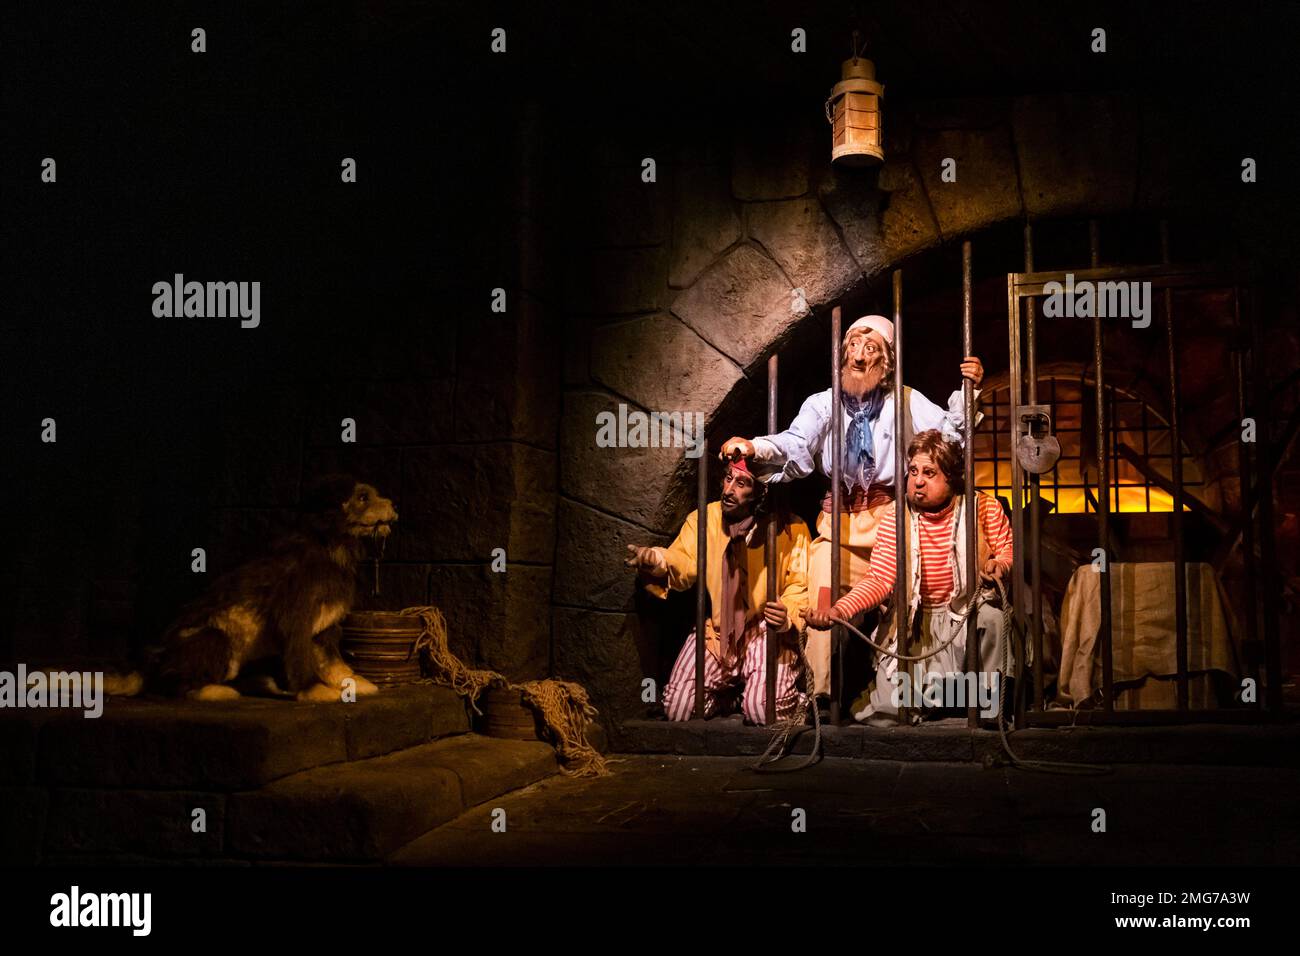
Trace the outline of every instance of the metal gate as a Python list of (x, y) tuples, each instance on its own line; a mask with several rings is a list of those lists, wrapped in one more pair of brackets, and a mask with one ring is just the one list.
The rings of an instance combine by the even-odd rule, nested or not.
[[(1161, 223), (1161, 264), (1151, 265), (1101, 266), (1099, 225), (1089, 223), (1090, 267), (1068, 270), (1075, 282), (1150, 282), (1152, 290), (1161, 290), (1168, 366), (1173, 510), (1171, 519), (1174, 556), (1176, 652), (1176, 710), (1116, 710), (1112, 637), (1112, 547), (1105, 358), (1105, 331), (1099, 309), (1092, 309), (1092, 353), (1096, 403), (1097, 547), (1100, 553), (1100, 628), (1098, 636), (1102, 675), (1102, 706), (1088, 713), (1088, 722), (1134, 723), (1253, 720), (1282, 710), (1282, 700), (1272, 488), (1266, 400), (1256, 308), (1236, 271), (1170, 263), (1167, 223)], [(1238, 465), (1242, 503), (1242, 544), (1249, 590), (1244, 599), (1246, 646), (1255, 647), (1261, 624), (1256, 608), (1262, 606), (1263, 655), (1266, 669), (1264, 708), (1211, 710), (1192, 710), (1188, 702), (1188, 613), (1183, 518), (1184, 501), (1178, 332), (1173, 290), (1180, 288), (1231, 288), (1233, 293), (1237, 413), (1257, 420), (1257, 437), (1253, 455), (1247, 442), (1239, 441)], [(1026, 472), (1014, 452), (1017, 441), (1039, 411), (1036, 300), (1050, 283), (1067, 284), (1067, 271), (1034, 272), (1032, 226), (1024, 226), (1025, 271), (1007, 276), (1010, 391), (1012, 525), (1015, 539), (1015, 613), (1020, 632), (1026, 635), (1033, 654), (1033, 696), (1026, 709), (1025, 694), (1017, 694), (1016, 726), (1072, 723), (1080, 720), (1078, 710), (1046, 710), (1044, 705), (1041, 512), (1039, 506), (1041, 475)], [(1247, 666), (1259, 686), (1257, 657)], [(1260, 532), (1256, 534), (1254, 512), (1258, 507)], [(1245, 322), (1242, 315), (1243, 298), (1247, 304)], [(1262, 476), (1257, 489), (1253, 476)]]

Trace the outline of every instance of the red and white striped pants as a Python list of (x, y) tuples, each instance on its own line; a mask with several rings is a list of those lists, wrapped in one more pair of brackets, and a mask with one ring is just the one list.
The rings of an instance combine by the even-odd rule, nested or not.
[[(743, 652), (729, 668), (724, 666), (709, 648), (705, 654), (705, 718), (734, 711), (738, 696), (741, 711), (748, 722), (761, 725), (766, 721), (766, 624), (761, 621), (757, 630), (748, 632)], [(692, 630), (679, 654), (662, 697), (668, 720), (683, 721), (694, 717), (695, 695), (695, 634)], [(778, 653), (776, 680), (776, 718), (785, 719), (796, 713), (807, 698), (797, 691), (798, 664), (796, 652), (783, 641)]]

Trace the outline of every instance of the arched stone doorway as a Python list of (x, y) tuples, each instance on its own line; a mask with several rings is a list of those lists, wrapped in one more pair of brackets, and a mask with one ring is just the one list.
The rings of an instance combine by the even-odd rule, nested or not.
[[(833, 303), (875, 303), (873, 311), (886, 311), (880, 281), (895, 267), (905, 267), (907, 289), (917, 289), (964, 237), (976, 237), (976, 271), (1016, 271), (1021, 263), (1004, 248), (1023, 222), (1085, 217), (1179, 217), (1191, 210), (1214, 220), (1217, 245), (1256, 244), (1261, 211), (1224, 192), (1205, 195), (1206, 154), (1195, 149), (1195, 126), (1171, 122), (1170, 105), (1112, 97), (1056, 95), (927, 104), (899, 123), (887, 143), (888, 163), (877, 173), (843, 173), (830, 169), (818, 127), (795, 121), (762, 138), (742, 128), (728, 142), (680, 145), (657, 198), (630, 185), (621, 164), (634, 154), (614, 143), (595, 165), (594, 231), (600, 243), (571, 264), (567, 342), (569, 354), (562, 413), (553, 632), (556, 673), (586, 682), (603, 711), (615, 719), (642, 710), (642, 679), (655, 676), (656, 617), (620, 565), (626, 543), (665, 543), (693, 505), (694, 465), (680, 447), (601, 449), (594, 442), (596, 416), (624, 405), (632, 411), (702, 411), (712, 448), (730, 433), (754, 433), (762, 412), (763, 363), (774, 352), (824, 356), (826, 318)], [(636, 210), (634, 235), (612, 228), (609, 210)], [(903, 312), (912, 329), (924, 326), (925, 302), (907, 299)], [(958, 183), (939, 180), (940, 160), (957, 158)], [(1003, 257), (983, 256), (984, 237), (998, 237)], [(1005, 370), (1005, 295), (1002, 291), (1000, 363)], [(959, 270), (945, 280), (958, 290)], [(783, 403), (797, 402), (783, 386)]]

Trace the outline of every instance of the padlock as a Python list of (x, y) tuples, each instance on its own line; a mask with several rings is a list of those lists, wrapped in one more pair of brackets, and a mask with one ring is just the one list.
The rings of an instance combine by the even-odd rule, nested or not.
[(1058, 440), (1051, 432), (1051, 416), (1047, 405), (1029, 405), (1020, 407), (1019, 436), (1016, 440), (1015, 451), (1019, 463), (1026, 472), (1040, 475), (1048, 473), (1055, 467), (1061, 456), (1061, 448)]
[(1032, 474), (1046, 474), (1054, 468), (1061, 456), (1061, 447), (1057, 438), (1052, 435), (1038, 437), (1031, 434), (1021, 435), (1017, 445), (1016, 452), (1019, 463), (1024, 470)]

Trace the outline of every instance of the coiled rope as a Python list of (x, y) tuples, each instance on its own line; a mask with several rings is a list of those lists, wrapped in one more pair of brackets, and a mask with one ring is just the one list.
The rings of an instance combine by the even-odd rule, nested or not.
[[(1094, 775), (1112, 773), (1113, 767), (1106, 765), (1062, 761), (1032, 760), (1019, 757), (1010, 747), (1004, 711), (1001, 698), (998, 705), (998, 731), (1003, 750), (1013, 766), (1029, 771), (1070, 775)], [(877, 644), (861, 631), (846, 621), (836, 621), (880, 653), (902, 662), (918, 662), (932, 658), (950, 646), (963, 631), (970, 614), (991, 600), (994, 589), (982, 588), (953, 623), (951, 636), (932, 651), (918, 655), (904, 655)], [(999, 685), (1004, 687), (1010, 669), (1010, 639), (1021, 637), (1016, 629), (1011, 603), (1003, 582), (995, 577), (993, 583), (1000, 601), (1004, 632), (1009, 638), (1002, 642), (1002, 659), (999, 671)], [(784, 746), (794, 728), (806, 726), (801, 716), (797, 720), (792, 718), (778, 725), (771, 741), (753, 770), (775, 773), (775, 768), (768, 766), (786, 756)], [(813, 750), (801, 764), (780, 770), (800, 770), (817, 761), (821, 743), (820, 721), (814, 695), (809, 695), (816, 732)], [(805, 652), (806, 638), (802, 633), (799, 645), (800, 663), (808, 674)], [(1020, 685), (1022, 654), (1018, 656), (1013, 676)], [(780, 750), (776, 757), (768, 757), (779, 744)]]
[[(816, 695), (809, 692), (806, 696), (805, 707), (811, 706), (814, 734), (813, 745), (809, 753), (801, 763), (791, 766), (774, 766), (787, 755), (786, 745), (792, 733), (807, 726), (799, 709), (776, 725), (774, 734), (767, 747), (752, 769), (757, 772), (793, 772), (810, 766), (820, 759), (821, 745), (821, 731), (820, 714), (816, 704)], [(799, 629), (796, 647), (799, 663), (804, 676), (811, 673), (806, 656), (806, 631)]]
[(495, 671), (469, 668), (449, 648), (446, 620), (440, 609), (434, 606), (414, 606), (399, 611), (402, 616), (417, 617), (422, 625), (422, 632), (412, 645), (411, 654), (425, 653), (422, 661), (428, 671), (431, 682), (449, 687), (468, 702), (476, 714), (483, 715), (476, 702), (487, 688), (498, 685), (519, 692), (524, 703), (536, 712), (541, 719), (549, 743), (556, 749), (564, 775), (581, 777), (603, 776), (611, 774), (604, 757), (590, 744), (585, 730), (598, 714), (584, 688), (575, 682), (546, 679), (514, 684)]
[[(798, 713), (776, 725), (774, 735), (753, 769), (760, 772), (789, 772), (803, 769), (815, 763), (820, 758), (821, 738), (820, 715), (814, 694), (809, 694), (806, 706), (811, 706), (814, 729), (814, 740), (812, 749), (804, 761), (794, 766), (778, 768), (771, 766), (788, 755), (785, 748), (790, 736), (795, 730), (806, 726), (803, 716)], [(902, 655), (878, 645), (859, 630), (846, 622), (840, 621), (841, 624), (879, 652), (903, 661), (913, 662), (925, 660), (938, 654), (952, 644), (961, 632), (960, 626), (955, 626), (951, 637), (934, 650), (922, 655)], [(799, 660), (805, 674), (810, 672), (805, 652), (807, 635), (801, 631), (798, 646)], [(960, 618), (961, 626), (977, 604), (973, 600)], [(770, 756), (775, 748), (778, 752), (775, 756)]]
[[(1004, 708), (999, 700), (998, 715), (998, 728), (1002, 746), (1013, 766), (1029, 771), (1067, 775), (1102, 775), (1112, 773), (1113, 767), (1106, 765), (1063, 761), (1029, 760), (1018, 757), (1011, 748), (1008, 738)], [(995, 579), (1002, 605), (1004, 633), (1016, 637), (1024, 637), (1016, 631), (1011, 605), (1006, 591), (1000, 579)], [(1003, 643), (1003, 655), (1000, 682), (1004, 683), (1009, 664), (1009, 640)], [(1017, 657), (1016, 672), (1014, 676), (1019, 687), (1022, 672), (1020, 662), (1024, 660), (1023, 640), (1020, 653)]]

